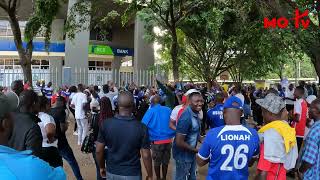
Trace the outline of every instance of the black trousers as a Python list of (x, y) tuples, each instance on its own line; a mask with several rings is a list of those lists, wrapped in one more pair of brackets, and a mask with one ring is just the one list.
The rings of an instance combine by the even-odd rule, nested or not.
[(48, 163), (49, 163), (49, 165), (55, 168), (61, 166), (63, 166), (63, 161), (61, 156), (58, 150), (58, 148), (54, 147), (43, 147), (42, 150), (42, 159)]
[[(74, 118), (75, 118), (75, 110), (69, 106), (69, 109), (72, 114), (73, 114)], [(74, 131), (75, 133), (77, 130), (77, 124), (75, 119), (73, 120), (75, 120)]]

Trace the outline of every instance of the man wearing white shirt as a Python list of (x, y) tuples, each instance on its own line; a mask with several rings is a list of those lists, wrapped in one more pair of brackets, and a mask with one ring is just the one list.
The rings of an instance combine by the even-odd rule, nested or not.
[(84, 108), (87, 102), (87, 98), (86, 94), (83, 93), (84, 89), (83, 85), (79, 83), (78, 88), (78, 93), (75, 94), (72, 99), (71, 104), (72, 107), (75, 108), (75, 118), (77, 122), (78, 130), (78, 145), (82, 145), (82, 143), (84, 140), (87, 134), (88, 130), (88, 121), (86, 118), (85, 110)]
[(285, 98), (286, 108), (288, 112), (292, 111), (294, 108), (294, 100), (295, 102), (294, 95), (294, 85), (292, 84), (290, 84), (288, 88), (286, 88), (285, 94)]

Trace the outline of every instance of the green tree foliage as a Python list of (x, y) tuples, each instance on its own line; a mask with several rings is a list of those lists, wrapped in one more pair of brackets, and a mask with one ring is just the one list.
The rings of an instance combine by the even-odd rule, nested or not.
[(10, 23), (14, 38), (15, 45), (16, 45), (20, 60), (21, 68), (22, 66), (24, 76), (24, 80), (32, 83), (32, 77), (31, 64), (33, 48), (33, 44), (32, 43), (35, 36), (40, 33), (45, 37), (46, 47), (48, 48), (51, 32), (51, 26), (52, 22), (57, 14), (61, 3), (65, 3), (65, 1), (59, 0), (38, 0), (32, 1), (33, 13), (30, 17), (26, 25), (25, 32), (25, 40), (27, 44), (25, 48), (23, 45), (23, 41), (19, 25), (19, 18), (17, 15), (17, 11), (20, 5), (22, 0), (0, 0), (0, 7), (8, 14), (8, 19)]

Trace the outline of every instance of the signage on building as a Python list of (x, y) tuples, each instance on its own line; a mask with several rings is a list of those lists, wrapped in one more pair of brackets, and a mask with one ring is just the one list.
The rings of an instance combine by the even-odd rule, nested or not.
[(113, 48), (109, 46), (105, 45), (89, 45), (89, 54), (104, 55), (124, 56), (133, 56), (134, 54), (134, 50), (129, 48)]
[[(0, 43), (0, 51), (17, 51), (17, 49), (15, 45), (14, 41), (5, 40), (1, 40)], [(48, 51), (51, 52), (65, 52), (65, 44), (63, 43), (51, 43), (50, 42)], [(33, 51), (36, 52), (46, 52), (45, 43), (46, 42), (33, 42)], [(26, 43), (24, 41), (23, 43), (23, 47), (26, 47)]]

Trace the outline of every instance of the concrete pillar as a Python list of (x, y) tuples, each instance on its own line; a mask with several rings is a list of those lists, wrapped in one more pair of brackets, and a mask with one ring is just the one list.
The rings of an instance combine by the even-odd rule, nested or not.
[[(51, 77), (50, 78), (53, 83), (54, 86), (58, 86), (58, 87), (62, 85), (62, 60), (63, 62), (64, 58), (57, 58), (53, 57), (55, 58), (50, 58), (49, 63), (50, 67)], [(64, 31), (64, 19), (55, 19), (52, 24), (51, 35), (51, 42), (53, 43), (57, 42), (61, 42), (63, 41)]]
[[(143, 37), (145, 33), (144, 23), (138, 18), (136, 18), (135, 23), (134, 42), (134, 66), (135, 78), (135, 82), (138, 82), (138, 78), (140, 71), (144, 71), (148, 69), (149, 67), (154, 66), (155, 59), (154, 54), (154, 48), (153, 43), (148, 43)], [(146, 84), (145, 78), (146, 80), (147, 78), (148, 77), (144, 77), (144, 80), (139, 84)], [(148, 76), (145, 74), (141, 76)]]
[[(73, 84), (84, 83), (82, 84), (87, 84), (88, 82), (88, 47), (89, 45), (90, 31), (86, 29), (82, 30), (75, 35), (74, 39), (69, 39), (71, 38), (66, 37), (65, 58), (65, 67), (71, 67), (73, 76), (72, 78)], [(73, 6), (78, 0), (69, 0), (68, 3), (68, 15), (70, 12), (70, 10)], [(88, 24), (84, 24), (85, 27), (89, 27), (91, 18), (87, 16), (87, 20), (86, 23)], [(91, 5), (88, 5), (88, 9), (89, 7)]]
[(114, 56), (114, 59), (112, 63), (112, 81), (118, 85), (116, 86), (119, 86), (120, 88), (121, 82), (119, 83), (120, 78), (119, 74), (121, 73), (119, 73), (121, 65), (121, 61), (122, 57), (116, 56)]

